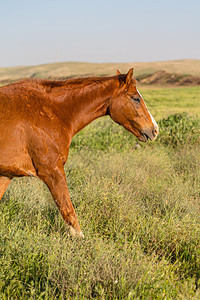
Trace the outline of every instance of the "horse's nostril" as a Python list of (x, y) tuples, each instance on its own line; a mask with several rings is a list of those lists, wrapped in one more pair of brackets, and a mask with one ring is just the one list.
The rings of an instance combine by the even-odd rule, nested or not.
[(155, 127), (154, 130), (154, 134), (157, 135), (158, 135), (158, 127)]

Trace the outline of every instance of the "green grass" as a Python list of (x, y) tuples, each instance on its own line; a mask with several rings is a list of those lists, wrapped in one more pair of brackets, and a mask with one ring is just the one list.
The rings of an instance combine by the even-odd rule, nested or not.
[(192, 115), (196, 115), (200, 116), (200, 86), (196, 87), (185, 87), (171, 88), (149, 89), (151, 88), (145, 89), (140, 89), (148, 107), (155, 119), (159, 120), (158, 119), (169, 116), (171, 114), (186, 112)]
[[(160, 128), (160, 137), (153, 143), (141, 144), (141, 149), (135, 149), (136, 138), (107, 118), (97, 120), (88, 126), (74, 138), (71, 146), (69, 158), (65, 168), (70, 194), (85, 236), (85, 240), (75, 240), (68, 236), (68, 231), (46, 187), (37, 179), (22, 178), (13, 180), (0, 205), (0, 299), (155, 299), (200, 299), (200, 168), (199, 117), (194, 117), (200, 110), (200, 104), (197, 100), (199, 88), (181, 89), (142, 90), (152, 114), (157, 112)], [(194, 113), (188, 115), (181, 112), (191, 112), (187, 104), (192, 102), (196, 98)]]

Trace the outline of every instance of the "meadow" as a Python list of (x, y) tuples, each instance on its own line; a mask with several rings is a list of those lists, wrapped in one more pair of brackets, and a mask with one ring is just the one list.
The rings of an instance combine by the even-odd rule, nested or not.
[(0, 299), (200, 299), (200, 87), (180, 88), (146, 88), (141, 90), (149, 109), (159, 124), (160, 134), (156, 142), (138, 143), (135, 137), (106, 117), (96, 120), (74, 137), (65, 170), (71, 198), (86, 239), (72, 239), (47, 189), (40, 180), (28, 178), (14, 179), (5, 194), (0, 204)]

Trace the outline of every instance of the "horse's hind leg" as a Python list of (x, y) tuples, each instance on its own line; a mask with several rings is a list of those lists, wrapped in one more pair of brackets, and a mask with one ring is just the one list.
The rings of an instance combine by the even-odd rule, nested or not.
[(7, 188), (11, 181), (12, 180), (7, 177), (0, 177), (0, 201), (3, 196)]

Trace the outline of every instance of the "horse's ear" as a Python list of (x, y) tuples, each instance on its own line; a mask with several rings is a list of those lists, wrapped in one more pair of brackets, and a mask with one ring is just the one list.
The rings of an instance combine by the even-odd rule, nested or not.
[(116, 71), (116, 75), (121, 75), (121, 73), (118, 69)]
[(133, 75), (133, 68), (131, 68), (128, 72), (126, 76), (126, 84), (129, 85), (132, 79)]

